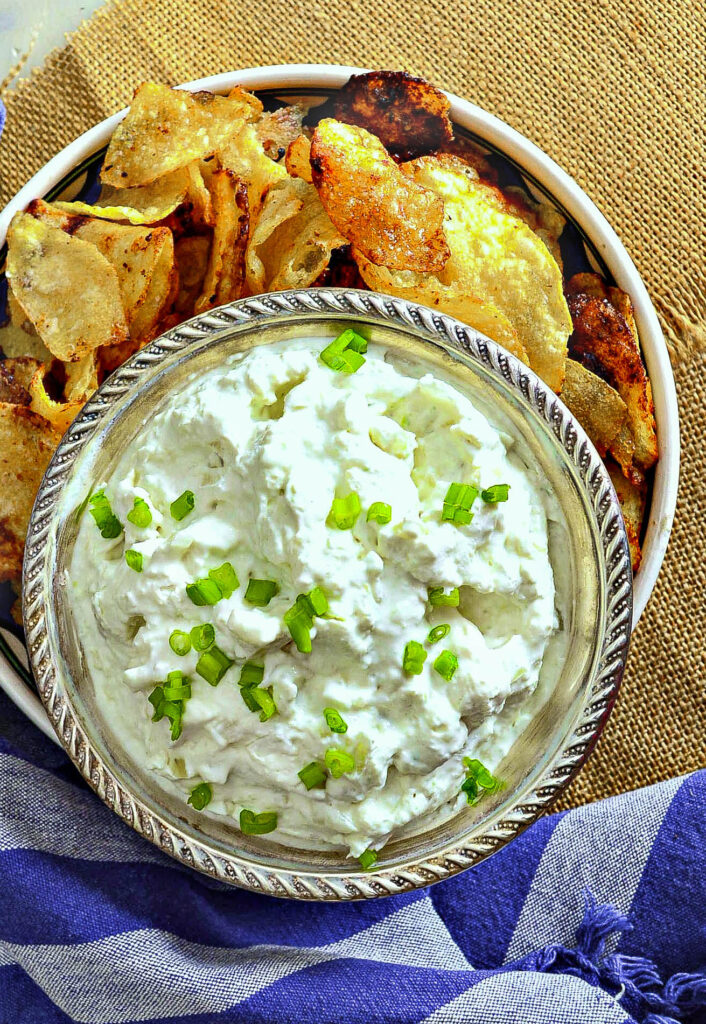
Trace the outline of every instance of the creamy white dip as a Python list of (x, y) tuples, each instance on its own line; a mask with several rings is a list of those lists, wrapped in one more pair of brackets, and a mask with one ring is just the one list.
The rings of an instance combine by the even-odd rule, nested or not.
[[(213, 796), (204, 813), (238, 818), (242, 809), (278, 814), (271, 840), (321, 849), (348, 849), (353, 855), (382, 846), (395, 829), (421, 827), (435, 811), (463, 806), (464, 757), (477, 758), (494, 771), (527, 719), (522, 710), (535, 689), (549, 640), (558, 627), (542, 489), (513, 449), (512, 441), (451, 384), (393, 365), (383, 348), (370, 346), (364, 365), (354, 374), (335, 373), (318, 358), (325, 341), (301, 341), (255, 349), (192, 381), (146, 424), (102, 486), (125, 533), (106, 541), (88, 513), (81, 522), (70, 573), (75, 619), (102, 713), (123, 750), (186, 799), (196, 785), (209, 782)], [(214, 625), (217, 645), (235, 662), (215, 688), (196, 674), (197, 652), (179, 656), (169, 646), (170, 633), (208, 622)], [(171, 742), (169, 720), (153, 721), (148, 695), (175, 669), (190, 677), (192, 696), (184, 705), (181, 736)], [(297, 596), (321, 586), (334, 618), (314, 618), (311, 653), (299, 653), (282, 618)], [(449, 485), (457, 481), (483, 488), (508, 483), (509, 500), (492, 505), (476, 498), (469, 526), (442, 521), (441, 511)], [(186, 594), (186, 585), (228, 561), (238, 574), (239, 588), (213, 606), (196, 607)], [(240, 667), (247, 660), (264, 665), (263, 687), (270, 689), (278, 711), (265, 722), (248, 708), (239, 691)], [(297, 775), (306, 764), (323, 761), (329, 746), (343, 749), (355, 758), (355, 769), (308, 792)], [(363, 510), (351, 530), (326, 525), (333, 498), (357, 493)], [(249, 578), (275, 580), (281, 589), (265, 608), (244, 601)], [(403, 650), (410, 639), (423, 644), (428, 655), (418, 676), (403, 671)], [(430, 607), (429, 587), (461, 588), (460, 607)], [(195, 508), (182, 521), (171, 518), (170, 503), (187, 488), (194, 492)], [(153, 522), (143, 529), (127, 520), (136, 496), (148, 502)], [(445, 648), (456, 655), (459, 667), (448, 682), (432, 666)], [(365, 517), (373, 502), (389, 502), (392, 520), (384, 526)], [(349, 728), (343, 735), (330, 732), (323, 708), (337, 708)], [(449, 634), (433, 647), (425, 642), (432, 626), (448, 623)], [(142, 554), (142, 572), (135, 572), (124, 561), (126, 548)]]

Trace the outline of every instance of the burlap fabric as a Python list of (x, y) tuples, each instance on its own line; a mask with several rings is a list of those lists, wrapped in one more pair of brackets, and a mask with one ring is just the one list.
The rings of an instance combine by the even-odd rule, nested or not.
[(563, 807), (599, 798), (702, 767), (706, 762), (706, 569), (703, 556), (706, 519), (706, 455), (701, 426), (706, 420), (706, 6), (687, 0), (634, 0), (607, 4), (545, 0), (478, 2), (474, 0), (274, 0), (246, 4), (209, 0), (119, 0), (103, 8), (37, 71), (3, 95), (8, 117), (0, 148), (0, 203), (4, 204), (36, 169), (83, 130), (128, 103), (134, 86), (147, 77), (174, 83), (234, 68), (289, 62), (324, 62), (406, 68), (478, 103), (530, 137), (573, 176), (613, 223), (641, 271), (660, 315), (672, 355), (680, 401), (683, 449), (680, 503), (669, 550), (659, 583), (636, 633), (621, 697), (591, 760), (563, 797)]

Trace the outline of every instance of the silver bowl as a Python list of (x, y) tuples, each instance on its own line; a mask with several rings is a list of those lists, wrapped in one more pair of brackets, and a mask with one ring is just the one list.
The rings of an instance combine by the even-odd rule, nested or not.
[[(131, 358), (103, 384), (65, 435), (47, 471), (35, 503), (28, 532), (23, 581), (24, 620), (31, 663), (42, 700), (60, 740), (78, 769), (101, 798), (134, 829), (184, 864), (220, 880), (271, 895), (318, 900), (354, 899), (399, 893), (441, 880), (469, 867), (496, 851), (537, 818), (579, 770), (599, 736), (615, 699), (625, 666), (632, 613), (632, 580), (627, 540), (616, 495), (598, 454), (573, 416), (533, 372), (490, 340), (458, 322), (422, 306), (370, 292), (314, 289), (270, 294), (240, 301), (201, 315), (172, 330)], [(539, 468), (559, 513), (550, 529), (550, 551), (560, 602), (563, 647), (526, 727), (499, 768), (507, 788), (477, 805), (392, 838), (371, 872), (342, 856), (290, 848), (266, 839), (242, 835), (231, 820), (195, 812), (118, 749), (93, 694), (64, 586), (78, 527), (78, 508), (93, 482), (106, 478), (125, 447), (179, 384), (196, 371), (215, 367), (230, 353), (292, 337), (331, 338), (341, 331), (343, 323), (367, 324), (370, 339), (385, 344), (401, 358), (422, 358), (433, 371), (453, 379), (516, 438), (525, 459)]]

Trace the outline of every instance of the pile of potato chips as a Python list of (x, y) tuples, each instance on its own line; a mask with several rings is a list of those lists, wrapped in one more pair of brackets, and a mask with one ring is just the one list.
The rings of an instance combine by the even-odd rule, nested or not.
[(437, 89), (400, 71), (356, 76), (323, 107), (288, 106), (266, 113), (259, 99), (237, 87), (228, 96), (186, 92), (149, 82), (137, 88), (131, 107), (110, 141), (101, 173), (102, 191), (95, 203), (35, 201), (14, 217), (8, 235), (9, 322), (0, 332), (0, 579), (18, 579), (28, 519), (41, 476), (62, 434), (101, 381), (130, 355), (168, 328), (200, 312), (241, 297), (275, 290), (323, 285), (369, 288), (423, 303), (454, 316), (488, 335), (532, 367), (577, 415), (607, 463), (622, 502), (636, 570), (648, 472), (657, 456), (651, 391), (640, 354), (630, 298), (591, 273), (563, 281), (558, 242), (562, 219), (516, 191), (499, 189), (491, 167), (471, 144), (454, 139), (447, 98)]

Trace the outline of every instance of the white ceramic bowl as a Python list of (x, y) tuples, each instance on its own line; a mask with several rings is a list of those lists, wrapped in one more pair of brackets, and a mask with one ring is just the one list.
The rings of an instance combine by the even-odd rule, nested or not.
[[(635, 579), (633, 602), (633, 628), (638, 622), (656, 582), (667, 547), (676, 504), (680, 448), (678, 414), (674, 381), (664, 338), (650, 297), (627, 251), (602, 214), (569, 175), (535, 145), (505, 123), (466, 100), (450, 94), (452, 120), (494, 151), (505, 157), (518, 168), (530, 189), (555, 205), (581, 232), (597, 259), (632, 300), (642, 348), (653, 390), (659, 449), (640, 570)], [(271, 66), (228, 72), (186, 83), (181, 88), (225, 93), (238, 84), (249, 90), (311, 90), (315, 92), (340, 88), (351, 75), (367, 69), (338, 65), (295, 64)], [(46, 196), (75, 168), (106, 145), (124, 110), (93, 127), (55, 156), (21, 189), (0, 214), (0, 242), (2, 246), (12, 216), (36, 198)], [(23, 711), (48, 735), (55, 738), (42, 704), (7, 658), (0, 653), (0, 684)], [(26, 665), (26, 659), (15, 641), (16, 652)]]

